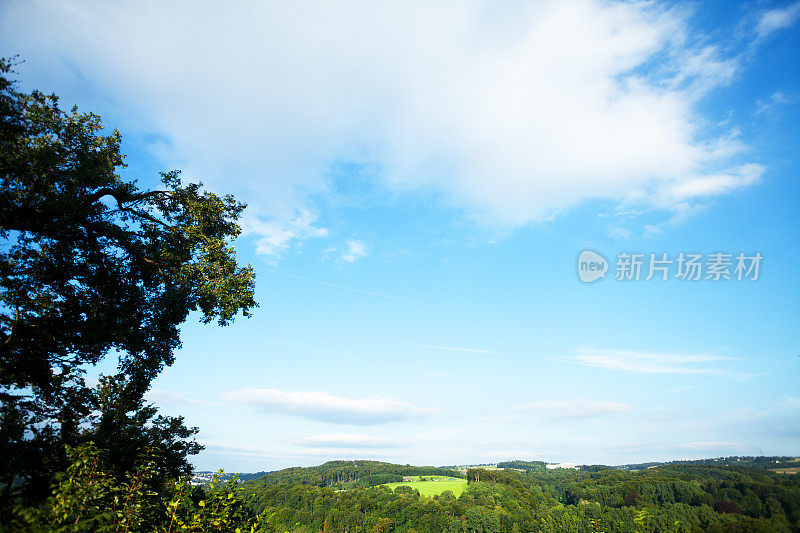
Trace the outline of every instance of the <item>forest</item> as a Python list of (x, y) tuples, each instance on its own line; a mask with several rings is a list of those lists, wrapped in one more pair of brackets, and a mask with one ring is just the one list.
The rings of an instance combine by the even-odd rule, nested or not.
[[(664, 465), (639, 471), (628, 471), (610, 467), (584, 467), (578, 470), (532, 468), (526, 471), (472, 469), (468, 471), (469, 488), (457, 499), (449, 491), (429, 499), (410, 487), (398, 487), (393, 493), (382, 487), (363, 487), (346, 482), (330, 487), (324, 485), (323, 477), (332, 470), (354, 468), (343, 463), (328, 463), (318, 468), (319, 478), (308, 475), (313, 469), (304, 469), (304, 475), (293, 480), (288, 470), (270, 479), (259, 478), (242, 484), (236, 492), (251, 511), (261, 516), (261, 526), (270, 531), (375, 531), (420, 532), (617, 531), (800, 531), (800, 476), (780, 474), (748, 466)], [(514, 462), (515, 467), (526, 466), (521, 462)], [(388, 471), (399, 465), (385, 465)]]

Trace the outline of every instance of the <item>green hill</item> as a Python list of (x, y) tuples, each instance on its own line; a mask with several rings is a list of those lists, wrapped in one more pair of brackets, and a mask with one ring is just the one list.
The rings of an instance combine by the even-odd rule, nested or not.
[(800, 530), (800, 475), (777, 473), (761, 466), (780, 464), (773, 459), (754, 458), (748, 466), (696, 462), (665, 464), (650, 469), (632, 470), (603, 466), (574, 469), (549, 470), (534, 462), (509, 461), (517, 470), (472, 468), (465, 479), (454, 481), (394, 481), (371, 485), (382, 476), (425, 476), (442, 469), (364, 461), (337, 461), (315, 467), (288, 469), (271, 473), (241, 485), (238, 493), (252, 513), (262, 516), (267, 531), (393, 531), (399, 533), (469, 532), (654, 531), (769, 531), (790, 532)]

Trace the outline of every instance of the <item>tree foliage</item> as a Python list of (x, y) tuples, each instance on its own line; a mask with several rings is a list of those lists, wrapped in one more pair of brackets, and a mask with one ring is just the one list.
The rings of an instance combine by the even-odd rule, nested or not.
[[(59, 477), (44, 507), (20, 511), (12, 525), (18, 530), (39, 531), (197, 531), (366, 533), (371, 532), (419, 533), (622, 532), (790, 532), (799, 530), (800, 478), (746, 468), (678, 466), (667, 471), (632, 472), (610, 469), (599, 472), (554, 471), (530, 473), (487, 471), (494, 474), (481, 477), (492, 481), (472, 481), (458, 499), (451, 492), (428, 498), (406, 485), (392, 491), (383, 486), (341, 489), (304, 483), (302, 474), (295, 469), (287, 469), (281, 483), (260, 483), (256, 480), (237, 485), (235, 477), (226, 484), (213, 483), (209, 488), (191, 487), (185, 480), (170, 484), (159, 492), (152, 491), (155, 470), (151, 453), (144, 453), (124, 480), (118, 481), (110, 472), (106, 454), (90, 444), (70, 449), (71, 464), (65, 475)], [(692, 484), (711, 501), (725, 496), (733, 497), (718, 512), (701, 498), (686, 502), (688, 495), (680, 483)], [(732, 505), (741, 506), (750, 492), (769, 504), (758, 510), (751, 507), (738, 513), (729, 511)], [(640, 488), (637, 506), (624, 505), (623, 499), (632, 485)], [(579, 495), (576, 504), (562, 503), (566, 493)]]
[[(162, 188), (147, 191), (119, 174), (124, 167), (119, 131), (105, 132), (97, 114), (61, 110), (57, 96), (19, 92), (11, 79), (11, 61), (0, 60), (0, 321), (0, 497), (27, 488), (39, 493), (48, 486), (53, 471), (63, 467), (63, 445), (80, 443), (89, 415), (100, 408), (99, 425), (89, 432), (117, 443), (123, 432), (113, 437), (110, 423), (128, 408), (139, 410), (139, 418), (150, 419), (156, 415), (137, 404), (163, 367), (173, 363), (175, 350), (180, 346), (179, 326), (195, 311), (203, 322), (229, 323), (240, 312), (247, 316), (254, 304), (254, 269), (237, 265), (232, 241), (240, 232), (237, 220), (245, 206), (232, 198), (205, 191), (199, 183), (184, 184), (176, 171), (162, 174)], [(99, 392), (85, 385), (84, 372), (109, 354), (119, 357), (119, 377)], [(159, 432), (187, 434), (172, 421), (161, 418), (145, 434), (157, 439)]]
[(393, 482), (402, 482), (404, 476), (435, 476), (464, 477), (458, 472), (450, 469), (427, 466), (417, 466), (393, 464), (377, 461), (368, 461), (364, 460), (348, 461), (330, 461), (316, 467), (295, 467), (267, 473), (252, 481), (259, 485), (268, 485), (288, 482), (314, 485), (322, 487), (331, 487), (344, 488), (356, 485), (364, 487)]
[(41, 508), (23, 509), (14, 516), (10, 525), (17, 530), (35, 532), (160, 532), (221, 532), (244, 531), (244, 525), (248, 523), (247, 531), (253, 530), (258, 523), (234, 494), (237, 481), (235, 477), (222, 486), (214, 484), (206, 490), (191, 486), (186, 479), (178, 480), (163, 488), (158, 480), (158, 469), (151, 450), (145, 450), (122, 481), (114, 474), (115, 466), (110, 463), (107, 455), (91, 443), (68, 449), (70, 463), (66, 472), (58, 476), (51, 495)]
[[(527, 472), (477, 469), (469, 470), (469, 487), (456, 499), (451, 492), (432, 497), (422, 496), (410, 486), (399, 486), (393, 492), (382, 486), (367, 488), (355, 486), (347, 490), (306, 484), (301, 476), (292, 481), (296, 469), (286, 469), (279, 484), (259, 483), (258, 479), (243, 484), (237, 493), (260, 518), (262, 531), (364, 532), (388, 530), (405, 533), (415, 532), (504, 533), (527, 532), (607, 532), (780, 531), (800, 531), (800, 476), (783, 475), (751, 468), (720, 466), (669, 465), (656, 469), (634, 472), (610, 468), (593, 471), (531, 469)], [(728, 502), (721, 506), (713, 504), (720, 501)]]

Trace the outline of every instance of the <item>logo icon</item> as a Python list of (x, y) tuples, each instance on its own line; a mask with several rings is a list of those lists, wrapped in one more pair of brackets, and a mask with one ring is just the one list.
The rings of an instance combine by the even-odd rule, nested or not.
[(603, 256), (598, 253), (591, 250), (583, 250), (578, 257), (578, 278), (584, 283), (591, 283), (605, 277), (608, 267), (608, 262)]

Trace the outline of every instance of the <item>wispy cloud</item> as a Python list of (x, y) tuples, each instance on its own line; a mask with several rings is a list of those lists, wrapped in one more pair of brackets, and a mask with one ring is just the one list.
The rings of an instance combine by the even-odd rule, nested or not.
[(268, 256), (279, 256), (289, 250), (293, 245), (297, 245), (309, 237), (326, 237), (329, 231), (325, 228), (315, 226), (316, 216), (306, 209), (302, 209), (287, 218), (274, 218), (267, 220), (251, 215), (245, 218), (242, 225), (244, 235), (256, 235), (256, 253)]
[(451, 351), (473, 353), (485, 354), (490, 355), (496, 353), (489, 350), (473, 348), (460, 347), (444, 346), (420, 343), (409, 343), (409, 345), (414, 346), (446, 351)]
[(739, 446), (739, 443), (728, 442), (720, 441), (700, 441), (696, 442), (693, 442), (681, 444), (678, 446), (685, 448), (693, 449), (700, 448), (721, 448)]
[(358, 425), (369, 425), (425, 416), (434, 413), (434, 409), (419, 407), (411, 403), (385, 398), (351, 399), (320, 392), (288, 392), (275, 389), (259, 388), (261, 389), (243, 389), (226, 393), (223, 398), (227, 401), (249, 406), (263, 413), (271, 413), (286, 414), (323, 422)]
[(279, 459), (283, 458), (283, 455), (263, 449), (246, 446), (223, 444), (209, 440), (198, 440), (198, 443), (202, 445), (206, 448), (222, 454), (223, 455), (260, 458)]
[(763, 166), (755, 164), (745, 165), (722, 174), (708, 175), (688, 180), (664, 191), (664, 195), (669, 197), (669, 201), (677, 203), (695, 198), (712, 196), (733, 191), (757, 183), (765, 170)]
[(252, 464), (257, 464), (257, 469), (265, 468), (262, 461), (267, 460), (267, 465), (284, 464), (289, 461), (316, 464), (321, 461), (333, 459), (356, 458), (375, 458), (385, 459), (384, 453), (378, 453), (368, 448), (353, 448), (347, 447), (329, 448), (325, 447), (321, 448), (308, 447), (297, 451), (284, 450), (280, 452), (271, 451), (263, 448), (251, 446), (223, 444), (208, 440), (197, 441), (209, 451), (224, 457), (242, 458), (254, 460)]
[(322, 434), (298, 440), (297, 444), (304, 447), (319, 448), (384, 448), (399, 447), (401, 443), (386, 439), (377, 438), (369, 435), (349, 433), (340, 433), (338, 434)]
[(367, 256), (368, 252), (366, 246), (362, 241), (354, 239), (346, 240), (346, 250), (341, 256), (343, 260), (349, 263), (353, 263), (359, 259)]
[(795, 2), (784, 7), (770, 10), (765, 12), (761, 17), (756, 28), (756, 32), (760, 37), (764, 37), (776, 31), (790, 27), (800, 18), (800, 2)]
[(800, 408), (800, 397), (787, 396), (785, 399), (784, 404), (786, 407), (793, 408)]
[(631, 408), (626, 404), (614, 401), (581, 399), (553, 400), (541, 400), (521, 405), (515, 408), (518, 410), (524, 411), (551, 418), (565, 418), (574, 419), (598, 417), (629, 410)]
[(797, 96), (793, 95), (787, 95), (779, 91), (772, 94), (768, 100), (758, 99), (756, 113), (760, 114), (775, 110), (780, 106), (790, 105), (796, 103), (798, 100)]
[(157, 388), (153, 388), (148, 391), (145, 396), (145, 399), (158, 405), (166, 406), (183, 405), (214, 405), (210, 402), (189, 397), (186, 393), (178, 391)]
[[(718, 364), (736, 360), (735, 358), (710, 354), (686, 354), (645, 352), (611, 349), (597, 349), (581, 347), (574, 350), (576, 354), (563, 357), (557, 360), (578, 365), (643, 374), (692, 374), (721, 375), (742, 378), (753, 376), (732, 371)], [(715, 366), (708, 366), (711, 362)]]

